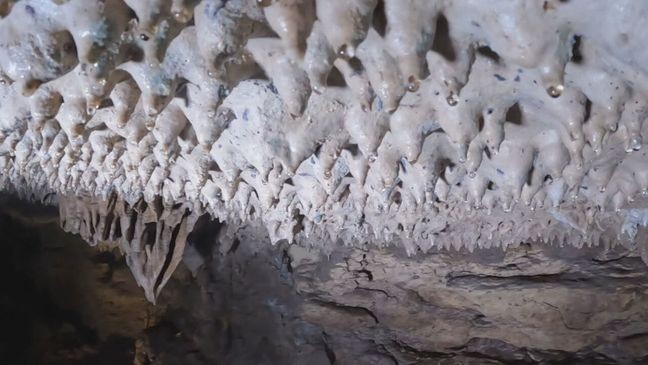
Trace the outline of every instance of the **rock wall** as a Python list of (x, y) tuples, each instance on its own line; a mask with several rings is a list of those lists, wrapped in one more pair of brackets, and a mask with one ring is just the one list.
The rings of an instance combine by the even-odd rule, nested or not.
[[(437, 251), (409, 258), (400, 249), (387, 249), (338, 247), (328, 256), (316, 249), (283, 244), (272, 249), (261, 229), (246, 229), (235, 239), (228, 239), (227, 227), (220, 228), (216, 245), (208, 245), (215, 232), (207, 232), (202, 226), (186, 253), (187, 267), (194, 272), (201, 287), (200, 304), (206, 309), (185, 321), (196, 324), (212, 335), (197, 338), (200, 347), (225, 363), (356, 364), (640, 364), (648, 359), (646, 271), (641, 260), (620, 247), (606, 252), (596, 249), (559, 248), (531, 242), (505, 251), (494, 248), (482, 250), (478, 253)], [(216, 332), (223, 346), (214, 348), (211, 338)], [(171, 287), (168, 294), (173, 296), (176, 289)], [(184, 308), (182, 299), (175, 302)]]
[(318, 249), (280, 243), (273, 247), (262, 227), (239, 229), (237, 239), (230, 235), (235, 228), (200, 218), (188, 240), (183, 260), (154, 306), (146, 302), (128, 270), (126, 260), (114, 251), (98, 251), (86, 245), (81, 238), (58, 230), (51, 214), (44, 216), (33, 209), (27, 215), (0, 213), (0, 229), (5, 255), (0, 259), (1, 281), (6, 296), (0, 303), (4, 329), (0, 339), (0, 355), (7, 363), (72, 364), (241, 364), (335, 364), (339, 365), (376, 364), (588, 364), (644, 364), (648, 359), (648, 274), (642, 261), (620, 246), (606, 252), (596, 248), (555, 247), (533, 242), (504, 250), (493, 248), (472, 252), (435, 251), (409, 258), (399, 248), (338, 247), (328, 256)]

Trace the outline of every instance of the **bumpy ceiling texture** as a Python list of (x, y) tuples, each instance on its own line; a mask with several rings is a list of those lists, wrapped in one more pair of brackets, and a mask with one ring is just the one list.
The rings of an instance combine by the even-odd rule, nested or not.
[(578, 246), (622, 243), (634, 248), (648, 260), (648, 243), (640, 229), (648, 224), (648, 91), (648, 1), (409, 0), (1, 0), (0, 31), (0, 188), (26, 198), (59, 204), (61, 225), (91, 242), (119, 246), (148, 298), (153, 301), (180, 261), (187, 238), (199, 217), (206, 214), (234, 226), (262, 224), (273, 242), (281, 240), (323, 246), (328, 243), (400, 245), (410, 254), (438, 247), (457, 249), (515, 245), (530, 240)]

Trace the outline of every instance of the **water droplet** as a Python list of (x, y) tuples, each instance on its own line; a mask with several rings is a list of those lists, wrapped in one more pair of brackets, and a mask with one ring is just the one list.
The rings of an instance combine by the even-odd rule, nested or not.
[(447, 104), (451, 106), (456, 106), (458, 102), (458, 101), (453, 92), (451, 92), (449, 96), (446, 98)]
[(340, 58), (345, 59), (349, 59), (350, 57), (348, 47), (345, 43), (345, 45), (340, 46), (337, 53)]
[(173, 13), (174, 17), (177, 21), (181, 23), (185, 23), (189, 21), (191, 14), (190, 12), (185, 9), (178, 11), (176, 11)]
[(560, 85), (552, 85), (547, 88), (547, 92), (551, 97), (555, 98), (559, 97), (562, 93), (564, 89), (564, 86), (559, 84)]
[(416, 76), (412, 75), (410, 75), (408, 79), (408, 83), (407, 90), (410, 92), (415, 92), (419, 89), (420, 85), (420, 81)]

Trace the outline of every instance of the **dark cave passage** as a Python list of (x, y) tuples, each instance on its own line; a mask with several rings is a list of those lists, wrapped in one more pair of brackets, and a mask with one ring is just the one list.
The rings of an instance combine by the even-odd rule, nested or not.
[[(88, 246), (76, 237), (64, 233), (53, 223), (33, 227), (23, 225), (20, 221), (5, 214), (0, 214), (0, 234), (3, 250), (0, 260), (0, 277), (2, 292), (0, 303), (0, 323), (4, 324), (0, 342), (0, 356), (6, 364), (131, 364), (135, 350), (133, 336), (137, 318), (126, 308), (138, 303), (142, 309), (148, 305), (139, 298), (139, 292), (123, 262), (113, 252), (100, 252)], [(125, 300), (124, 295), (131, 295)]]

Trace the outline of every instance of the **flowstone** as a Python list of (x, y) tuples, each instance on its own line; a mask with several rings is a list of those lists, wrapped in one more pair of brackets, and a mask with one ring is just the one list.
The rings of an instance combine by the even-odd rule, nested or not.
[(648, 92), (647, 1), (406, 0), (1, 0), (0, 9), (0, 189), (25, 198), (59, 204), (62, 226), (91, 242), (120, 247), (148, 299), (153, 301), (180, 261), (192, 225), (204, 214), (238, 228), (251, 224), (264, 226), (273, 244), (283, 240), (326, 248), (339, 241), (357, 247), (367, 244), (402, 246), (409, 255), (439, 247), (465, 249), (515, 246), (532, 240), (575, 247), (624, 244), (648, 261), (648, 242), (637, 239), (639, 231), (648, 224)]

